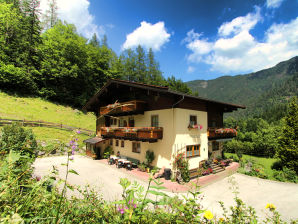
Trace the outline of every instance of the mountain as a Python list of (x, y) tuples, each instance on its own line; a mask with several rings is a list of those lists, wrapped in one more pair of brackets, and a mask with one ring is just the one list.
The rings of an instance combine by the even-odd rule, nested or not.
[(233, 116), (241, 116), (245, 115), (258, 116), (265, 116), (266, 112), (271, 110), (276, 107), (275, 112), (279, 111), (279, 109), (284, 109), (284, 103), (292, 96), (297, 96), (298, 80), (297, 82), (298, 70), (298, 56), (297, 56), (286, 61), (278, 63), (276, 66), (253, 73), (244, 75), (230, 76), (223, 76), (216, 79), (205, 81), (207, 80), (196, 80), (185, 83), (191, 88), (192, 91), (199, 91), (199, 96), (211, 99), (238, 104), (246, 105), (247, 109), (241, 112), (233, 113)]

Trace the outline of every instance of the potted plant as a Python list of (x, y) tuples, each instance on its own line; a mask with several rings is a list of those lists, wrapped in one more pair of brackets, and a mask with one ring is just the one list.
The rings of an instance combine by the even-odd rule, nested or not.
[(150, 168), (152, 163), (155, 158), (154, 152), (149, 150), (146, 151), (146, 157), (145, 155), (146, 160), (146, 164), (149, 169), (150, 172)]

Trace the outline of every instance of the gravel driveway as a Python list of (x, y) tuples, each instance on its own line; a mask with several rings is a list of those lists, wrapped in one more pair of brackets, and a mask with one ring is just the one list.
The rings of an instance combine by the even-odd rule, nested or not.
[[(272, 202), (285, 220), (298, 219), (298, 184), (286, 183), (260, 179), (236, 173), (231, 176), (209, 185), (201, 189), (204, 198), (202, 202), (204, 208), (211, 210), (215, 214), (220, 215), (222, 211), (219, 205), (218, 201), (223, 201), (227, 207), (234, 205), (234, 195), (231, 188), (237, 186), (239, 193), (239, 197), (248, 205), (253, 206), (256, 210), (259, 217), (266, 217), (265, 205)], [(112, 166), (107, 165), (95, 160), (90, 159), (86, 157), (77, 155), (74, 159), (74, 162), (70, 163), (70, 168), (76, 170), (80, 175), (69, 174), (68, 183), (83, 186), (88, 184), (100, 192), (105, 200), (118, 200), (121, 196), (122, 188), (119, 184), (119, 179), (125, 177), (132, 181), (136, 181), (145, 188), (148, 184), (144, 181)], [(35, 174), (43, 176), (48, 174), (53, 165), (58, 167), (60, 176), (64, 178), (66, 167), (60, 164), (66, 162), (66, 156), (39, 158), (34, 162)], [(176, 195), (173, 193), (165, 192), (169, 195)], [(231, 185), (231, 180), (237, 184)], [(186, 193), (179, 193), (180, 195)]]

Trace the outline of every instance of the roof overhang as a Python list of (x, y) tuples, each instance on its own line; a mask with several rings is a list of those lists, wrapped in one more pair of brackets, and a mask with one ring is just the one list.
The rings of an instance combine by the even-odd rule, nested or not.
[(95, 137), (93, 138), (87, 139), (83, 141), (84, 143), (95, 144), (100, 142), (105, 141), (105, 139), (97, 137)]
[(172, 95), (180, 96), (184, 98), (188, 98), (196, 100), (204, 101), (211, 104), (215, 104), (220, 105), (225, 108), (226, 106), (227, 110), (224, 112), (232, 112), (233, 110), (237, 110), (238, 108), (245, 109), (246, 107), (242, 105), (233, 104), (229, 103), (222, 102), (201, 97), (194, 96), (187, 94), (171, 90), (167, 87), (163, 86), (159, 86), (151, 85), (140, 83), (121, 80), (115, 79), (111, 79), (92, 97), (91, 97), (89, 101), (82, 108), (84, 112), (91, 111), (95, 112), (92, 109), (93, 105), (95, 105), (99, 102), (99, 98), (104, 92), (108, 91), (108, 87), (113, 84), (120, 85), (142, 89), (144, 89), (150, 91), (155, 91), (159, 93), (171, 94)]

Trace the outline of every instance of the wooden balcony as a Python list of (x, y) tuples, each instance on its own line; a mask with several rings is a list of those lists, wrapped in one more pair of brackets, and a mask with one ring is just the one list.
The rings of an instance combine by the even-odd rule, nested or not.
[(105, 138), (114, 138), (128, 140), (134, 141), (153, 142), (158, 142), (156, 141), (163, 138), (163, 128), (159, 127), (100, 127), (99, 129), (102, 137)]
[(208, 128), (208, 139), (218, 139), (233, 138), (237, 136), (237, 131), (236, 129), (226, 128), (215, 128), (211, 127), (213, 128)]
[(99, 110), (100, 115), (104, 115), (109, 114), (117, 115), (134, 114), (143, 113), (145, 108), (145, 104), (147, 104), (143, 101), (134, 100), (132, 101), (123, 102), (121, 103), (117, 102), (113, 104), (108, 105), (103, 107), (100, 107), (100, 112)]

